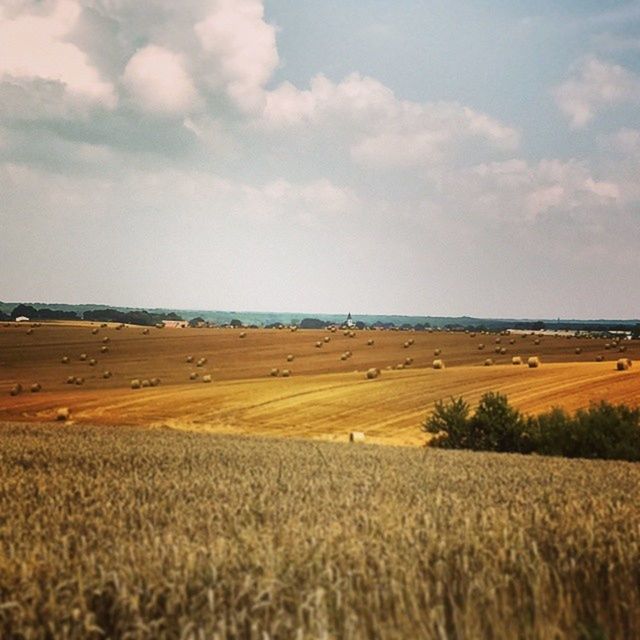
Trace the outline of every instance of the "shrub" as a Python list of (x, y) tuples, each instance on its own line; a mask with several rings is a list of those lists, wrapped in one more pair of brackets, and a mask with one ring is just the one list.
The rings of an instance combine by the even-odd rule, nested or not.
[(422, 430), (430, 434), (438, 435), (443, 432), (447, 432), (447, 438), (439, 440), (439, 447), (456, 449), (465, 448), (469, 448), (468, 437), (468, 420), (470, 409), (469, 405), (462, 397), (458, 398), (452, 397), (448, 402), (436, 401), (433, 412), (422, 425)]

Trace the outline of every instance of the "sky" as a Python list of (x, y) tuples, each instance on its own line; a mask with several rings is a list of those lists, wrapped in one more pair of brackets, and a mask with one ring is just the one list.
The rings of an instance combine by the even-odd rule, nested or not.
[(640, 2), (605, 0), (456, 0), (322, 0), (0, 0), (0, 299), (195, 309), (547, 318), (638, 318), (640, 309)]

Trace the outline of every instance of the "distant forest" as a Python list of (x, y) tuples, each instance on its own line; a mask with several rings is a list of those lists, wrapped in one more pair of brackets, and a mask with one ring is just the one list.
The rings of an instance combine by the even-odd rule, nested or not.
[[(195, 325), (262, 327), (274, 327), (280, 325), (295, 325), (301, 328), (321, 328), (331, 325), (342, 325), (346, 320), (346, 314), (298, 314), (287, 312), (245, 312), (154, 308), (149, 310), (88, 304), (78, 305), (51, 303), (31, 303), (0, 302), (0, 321), (8, 321), (23, 316), (33, 320), (84, 320), (98, 322), (114, 322), (150, 326), (165, 321), (188, 321)], [(434, 329), (465, 330), (473, 331), (517, 329), (537, 331), (546, 329), (559, 330), (602, 332), (613, 331), (633, 331), (635, 337), (640, 337), (640, 319), (622, 320), (616, 319), (588, 320), (570, 319), (566, 320), (456, 317), (353, 314), (352, 319), (357, 328), (390, 328), (424, 330)]]

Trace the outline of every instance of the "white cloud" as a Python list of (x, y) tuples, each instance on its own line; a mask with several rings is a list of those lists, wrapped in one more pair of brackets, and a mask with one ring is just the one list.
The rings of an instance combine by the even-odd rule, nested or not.
[(176, 114), (185, 113), (195, 106), (198, 100), (198, 95), (193, 82), (186, 69), (182, 56), (157, 45), (148, 45), (135, 53), (128, 62), (123, 75), (123, 81), (138, 106), (147, 111), (168, 114)]
[(573, 72), (572, 77), (556, 88), (555, 95), (556, 101), (559, 107), (569, 118), (572, 127), (577, 128), (584, 127), (596, 114), (601, 109), (625, 102), (633, 102), (640, 103), (640, 77), (622, 66), (604, 62), (594, 57), (588, 57)]
[(535, 223), (542, 217), (556, 214), (581, 216), (583, 211), (603, 206), (614, 207), (618, 204), (621, 194), (619, 184), (605, 179), (595, 179), (584, 165), (576, 161), (545, 160), (532, 164), (520, 159), (514, 159), (509, 161), (485, 163), (460, 171), (447, 174), (443, 183), (443, 192), (450, 208), (465, 210), (471, 215), (485, 219), (518, 224), (522, 222)]
[(417, 103), (398, 99), (390, 89), (375, 79), (353, 74), (336, 84), (320, 74), (313, 79), (308, 90), (300, 90), (289, 83), (284, 83), (268, 94), (261, 124), (268, 129), (277, 131), (291, 127), (303, 127), (314, 126), (324, 131), (340, 129), (346, 139), (351, 139), (351, 156), (356, 162), (382, 166), (405, 166), (440, 163), (465, 141), (475, 140), (492, 149), (511, 150), (519, 145), (519, 135), (517, 131), (486, 115), (455, 103)]
[(81, 12), (80, 4), (74, 0), (59, 0), (51, 3), (51, 9), (48, 13), (10, 12), (0, 7), (0, 80), (41, 80), (52, 81), (63, 85), (68, 96), (101, 104), (112, 109), (117, 102), (113, 86), (101, 78), (99, 73), (90, 63), (85, 53), (65, 39), (76, 25)]
[(263, 89), (278, 65), (279, 59), (276, 45), (275, 28), (264, 21), (264, 8), (261, 0), (217, 0), (212, 10), (205, 19), (195, 24), (195, 31), (211, 67), (206, 79), (213, 88), (223, 87), (236, 104), (244, 111), (253, 111), (261, 107), (264, 97)]

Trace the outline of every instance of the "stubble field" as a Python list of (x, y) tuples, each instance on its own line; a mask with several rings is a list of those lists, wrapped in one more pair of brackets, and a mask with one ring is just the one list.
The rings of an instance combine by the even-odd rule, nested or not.
[[(363, 431), (371, 442), (414, 446), (425, 442), (419, 426), (436, 399), (461, 394), (473, 403), (486, 391), (503, 391), (520, 410), (536, 413), (557, 405), (572, 410), (601, 399), (637, 405), (640, 391), (640, 367), (618, 372), (615, 363), (620, 355), (634, 360), (640, 353), (637, 341), (625, 342), (625, 354), (614, 347), (605, 350), (605, 341), (545, 336), (535, 345), (536, 336), (506, 336), (436, 332), (356, 331), (354, 337), (317, 330), (247, 330), (244, 339), (238, 329), (152, 329), (145, 335), (140, 327), (117, 328), (85, 324), (53, 323), (32, 329), (23, 325), (0, 326), (0, 420), (51, 421), (60, 407), (69, 407), (74, 422), (94, 424), (163, 425), (176, 428), (224, 433), (345, 440), (351, 430)], [(521, 356), (524, 362), (535, 354), (543, 363), (537, 370), (511, 364), (512, 356)], [(131, 390), (130, 381), (159, 378), (160, 386)], [(382, 370), (378, 379), (365, 380), (365, 371), (373, 366)], [(15, 397), (8, 394), (14, 384), (21, 383), (25, 391)], [(433, 370), (432, 363), (437, 356), (445, 361), (445, 370)], [(65, 383), (72, 377), (83, 377), (83, 385)], [(28, 389), (36, 382), (43, 387), (37, 394)], [(482, 366), (486, 358), (493, 358), (494, 366)], [(208, 359), (202, 367), (195, 366), (199, 358)], [(413, 363), (396, 370), (409, 357)], [(210, 384), (202, 383), (205, 375), (213, 377)], [(344, 361), (340, 357), (347, 351), (353, 354)], [(283, 369), (290, 369), (290, 377), (282, 377)], [(279, 369), (276, 378), (270, 375), (272, 369)], [(507, 350), (505, 354), (495, 353), (495, 348)], [(594, 361), (599, 354), (605, 361)]]

